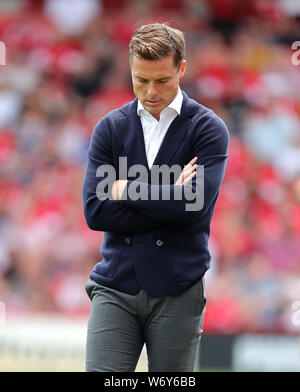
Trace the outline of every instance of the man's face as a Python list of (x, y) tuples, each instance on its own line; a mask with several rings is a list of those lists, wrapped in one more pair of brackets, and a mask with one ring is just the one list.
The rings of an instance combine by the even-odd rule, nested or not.
[(178, 69), (174, 64), (173, 54), (159, 60), (146, 60), (133, 56), (131, 64), (131, 71), (134, 93), (141, 102), (144, 108), (158, 120), (162, 110), (170, 104), (177, 95), (180, 78), (184, 75), (186, 63), (184, 60)]

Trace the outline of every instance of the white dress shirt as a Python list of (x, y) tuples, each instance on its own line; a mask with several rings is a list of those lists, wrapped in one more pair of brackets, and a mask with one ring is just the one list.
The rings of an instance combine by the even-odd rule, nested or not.
[(161, 145), (170, 125), (175, 118), (180, 115), (183, 98), (181, 90), (179, 89), (177, 94), (173, 101), (165, 108), (164, 108), (160, 114), (160, 120), (155, 119), (148, 111), (146, 111), (140, 101), (138, 100), (137, 112), (140, 117), (144, 136), (146, 154), (149, 168), (150, 170)]

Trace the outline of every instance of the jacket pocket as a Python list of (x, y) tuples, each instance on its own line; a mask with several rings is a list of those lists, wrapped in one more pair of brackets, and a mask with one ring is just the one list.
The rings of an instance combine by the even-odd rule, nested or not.
[(208, 249), (206, 237), (204, 233), (200, 233), (198, 234), (192, 234), (176, 235), (169, 238), (166, 242), (166, 247), (170, 260), (170, 264), (174, 277), (177, 282), (183, 282), (187, 281), (192, 282), (196, 280), (207, 270), (211, 257)]
[(97, 263), (95, 267), (95, 272), (99, 274), (108, 278), (112, 278), (118, 270), (120, 256), (123, 251), (129, 245), (125, 245), (123, 237), (110, 233), (105, 233), (103, 241), (101, 246), (100, 253), (103, 258), (100, 262)]

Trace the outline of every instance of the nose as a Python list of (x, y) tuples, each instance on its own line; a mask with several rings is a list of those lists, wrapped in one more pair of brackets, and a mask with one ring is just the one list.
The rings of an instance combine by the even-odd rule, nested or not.
[(154, 83), (150, 83), (148, 89), (147, 94), (148, 92), (147, 96), (148, 94), (149, 99), (154, 99), (157, 95), (157, 93)]

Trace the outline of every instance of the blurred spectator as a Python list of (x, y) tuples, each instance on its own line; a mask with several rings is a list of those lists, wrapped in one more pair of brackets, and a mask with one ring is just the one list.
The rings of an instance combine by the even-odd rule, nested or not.
[(9, 127), (15, 125), (16, 118), (18, 118), (21, 110), (23, 101), (22, 100), (22, 96), (16, 91), (8, 89), (0, 89), (0, 127)]
[(300, 16), (300, 5), (299, 1), (295, 0), (279, 0), (279, 3), (282, 8), (287, 15), (291, 17), (295, 17)]
[(101, 10), (101, 4), (100, 0), (73, 0), (71, 5), (69, 0), (45, 0), (44, 7), (44, 11), (46, 15), (56, 23), (61, 31), (66, 34), (76, 35), (82, 33), (85, 29), (87, 25)]
[(294, 146), (299, 140), (299, 136), (300, 122), (295, 113), (280, 106), (280, 103), (270, 98), (263, 106), (249, 110), (248, 114), (245, 118), (243, 136), (248, 146), (257, 156), (261, 160), (267, 163), (275, 164), (276, 161), (281, 160), (281, 155)]

